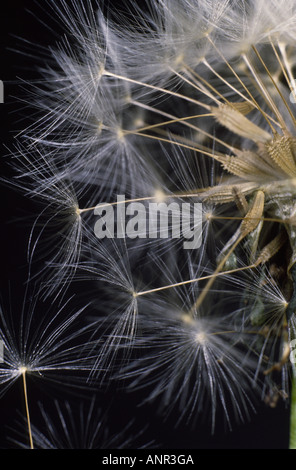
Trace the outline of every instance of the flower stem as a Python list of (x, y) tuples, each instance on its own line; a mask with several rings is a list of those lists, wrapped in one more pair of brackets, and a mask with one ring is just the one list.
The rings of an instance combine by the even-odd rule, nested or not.
[(296, 449), (296, 371), (293, 370), (291, 389), (291, 393), (290, 414), (290, 434), (289, 449)]
[(24, 391), (25, 403), (27, 419), (29, 436), (30, 444), (30, 448), (33, 449), (34, 449), (32, 434), (31, 428), (31, 424), (29, 411), (28, 400), (27, 392), (26, 377), (26, 371), (24, 371), (22, 372), (23, 382), (23, 387)]

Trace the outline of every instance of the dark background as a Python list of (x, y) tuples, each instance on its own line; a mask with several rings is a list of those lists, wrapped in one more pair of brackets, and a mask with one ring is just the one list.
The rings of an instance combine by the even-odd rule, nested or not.
[[(5, 95), (5, 103), (0, 105), (1, 127), (1, 176), (10, 178), (13, 174), (8, 164), (14, 143), (14, 135), (26, 125), (29, 110), (21, 101), (23, 96), (22, 81), (31, 81), (38, 78), (38, 56), (41, 64), (46, 58), (43, 47), (54, 44), (62, 32), (46, 13), (48, 9), (46, 1), (16, 0), (1, 2), (1, 28), (0, 79), (4, 81)], [(244, 425), (234, 425), (233, 433), (225, 432), (222, 425), (218, 427), (214, 436), (202, 428), (191, 429), (185, 426), (174, 430), (174, 415), (165, 423), (157, 416), (154, 408), (135, 408), (132, 398), (126, 397), (119, 393), (114, 411), (110, 415), (110, 427), (116, 431), (131, 415), (135, 415), (137, 420), (151, 425), (147, 437), (163, 443), (163, 448), (178, 449), (282, 449), (288, 448), (289, 410), (281, 403), (274, 409), (269, 408), (263, 404), (259, 407), (257, 415), (253, 415), (251, 422)], [(33, 209), (26, 199), (6, 185), (2, 183), (0, 200), (1, 228), (0, 232), (1, 262), (0, 296), (5, 307), (21, 298), (27, 273), (26, 254), (30, 225), (28, 215)], [(21, 385), (16, 383), (0, 401), (0, 415), (1, 437), (0, 448), (7, 448), (4, 439), (8, 425), (13, 427), (17, 409), (24, 411)], [(39, 398), (37, 390), (29, 390), (34, 415), (34, 405)], [(109, 5), (112, 10), (124, 6), (121, 2), (110, 1)], [(24, 54), (24, 50), (36, 53), (36, 59)]]

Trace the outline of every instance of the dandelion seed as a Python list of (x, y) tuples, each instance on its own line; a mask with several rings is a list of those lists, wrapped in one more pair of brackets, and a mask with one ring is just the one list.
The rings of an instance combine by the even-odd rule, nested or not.
[(19, 315), (14, 312), (4, 312), (1, 308), (0, 317), (0, 337), (4, 347), (4, 361), (0, 365), (0, 395), (3, 396), (16, 381), (22, 376), (31, 449), (33, 447), (33, 443), (29, 413), (27, 386), (27, 377), (35, 377), (43, 381), (47, 380), (50, 382), (76, 388), (78, 390), (82, 387), (87, 388), (87, 374), (92, 370), (94, 361), (96, 357), (94, 344), (90, 342), (91, 327), (87, 322), (81, 323), (80, 319), (86, 307), (80, 309), (73, 313), (66, 312), (69, 301), (62, 306), (57, 307), (55, 311), (47, 312), (42, 315), (37, 311), (38, 291), (29, 303), (29, 297), (27, 292)]
[(164, 416), (169, 416), (177, 407), (179, 414), (177, 425), (185, 421), (194, 423), (201, 414), (209, 416), (213, 432), (215, 428), (216, 414), (221, 406), (229, 426), (234, 415), (237, 420), (242, 420), (246, 418), (253, 407), (251, 398), (255, 393), (255, 386), (252, 375), (252, 358), (242, 352), (239, 346), (242, 335), (239, 331), (229, 331), (230, 326), (229, 322), (222, 323), (221, 318), (206, 317), (186, 319), (182, 314), (168, 305), (157, 304), (154, 299), (154, 304), (150, 301), (150, 319), (143, 319), (144, 335), (135, 341), (134, 347), (139, 350), (138, 357), (120, 371), (117, 376), (125, 380), (130, 390), (146, 389), (147, 398), (143, 400), (142, 405), (152, 402), (157, 401), (159, 410)]

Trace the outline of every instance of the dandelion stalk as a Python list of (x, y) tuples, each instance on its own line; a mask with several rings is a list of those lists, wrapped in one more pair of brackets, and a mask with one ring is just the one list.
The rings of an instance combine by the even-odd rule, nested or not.
[(27, 387), (26, 378), (27, 368), (23, 367), (21, 371), (22, 376), (23, 380), (23, 387), (25, 402), (26, 413), (27, 419), (28, 431), (29, 435), (30, 447), (32, 449), (34, 449), (34, 447), (32, 435), (31, 424), (29, 408), (28, 400)]
[(289, 448), (292, 449), (296, 450), (296, 377), (294, 369), (293, 370), (291, 389), (291, 393), (290, 410), (290, 431)]

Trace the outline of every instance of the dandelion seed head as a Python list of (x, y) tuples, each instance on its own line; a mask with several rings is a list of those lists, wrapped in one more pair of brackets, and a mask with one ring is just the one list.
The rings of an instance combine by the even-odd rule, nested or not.
[(133, 126), (135, 129), (139, 128), (144, 127), (145, 121), (140, 117), (136, 117), (133, 122)]
[(154, 195), (155, 201), (158, 203), (165, 202), (167, 200), (167, 196), (162, 189), (156, 189)]
[(97, 76), (99, 80), (104, 76), (106, 72), (105, 68), (103, 64), (102, 63), (99, 67), (99, 71)]
[(99, 135), (100, 135), (104, 127), (104, 125), (102, 121), (99, 121), (97, 129)]
[(125, 137), (125, 134), (122, 128), (118, 128), (117, 131), (117, 137), (119, 141), (123, 142)]
[(207, 341), (207, 336), (205, 332), (199, 332), (195, 334), (195, 341), (200, 345), (204, 345)]
[(19, 370), (19, 374), (21, 375), (25, 374), (30, 371), (30, 370), (31, 369), (26, 366), (20, 366), (18, 370)]
[[(41, 380), (56, 383), (61, 383), (66, 387), (83, 387), (88, 388), (87, 380), (88, 374), (92, 369), (96, 356), (96, 346), (87, 335), (91, 333), (91, 326), (86, 322), (82, 322), (82, 314), (86, 307), (70, 312), (66, 310), (71, 300), (65, 301), (63, 305), (53, 302), (46, 309), (43, 299), (42, 304), (42, 313), (36, 313), (41, 301), (40, 295), (41, 291), (37, 290), (30, 304), (29, 298), (29, 291), (25, 292), (21, 313), (15, 317), (10, 315), (9, 311), (0, 310), (0, 335), (3, 339), (5, 355), (3, 361), (0, 365), (0, 383), (1, 387), (0, 394), (4, 395), (10, 386), (21, 376), (26, 374), (33, 375)], [(83, 343), (87, 336), (90, 342)]]
[[(184, 418), (189, 421), (208, 410), (213, 430), (219, 406), (223, 411), (227, 422), (231, 427), (231, 412), (239, 422), (253, 409), (253, 392), (265, 393), (267, 384), (273, 384), (273, 378), (267, 377), (262, 386), (261, 377), (273, 363), (280, 364), (282, 377), (286, 378), (288, 367), (278, 355), (279, 348), (287, 352), (287, 339), (295, 326), (294, 314), (287, 327), (286, 315), (295, 285), (293, 270), (296, 258), (294, 221), (296, 190), (296, 120), (291, 96), (296, 56), (293, 51), (296, 37), (295, 0), (221, 0), (161, 0), (149, 3), (146, 13), (132, 1), (130, 22), (117, 15), (117, 21), (107, 20), (100, 9), (95, 14), (89, 2), (72, 1), (69, 8), (63, 0), (54, 8), (68, 31), (60, 46), (53, 50), (50, 65), (44, 69), (44, 84), (31, 91), (39, 118), (23, 133), (31, 148), (22, 152), (18, 186), (28, 179), (27, 195), (41, 202), (43, 211), (33, 228), (30, 243), (30, 253), (47, 245), (42, 279), (47, 295), (61, 293), (65, 285), (75, 288), (74, 280), (81, 283), (91, 298), (91, 342), (82, 348), (76, 331), (67, 333), (68, 327), (75, 323), (76, 314), (59, 321), (59, 313), (53, 314), (58, 326), (51, 331), (52, 319), (37, 324), (38, 334), (30, 341), (32, 314), (22, 330), (20, 347), (14, 344), (12, 328), (2, 327), (7, 348), (6, 365), (0, 367), (0, 381), (4, 384), (29, 371), (59, 376), (59, 371), (90, 373), (90, 379), (128, 381), (131, 391), (148, 388), (145, 403), (157, 402), (165, 415), (178, 408), (178, 425)], [(200, 250), (180, 251), (179, 241), (126, 238), (96, 240), (90, 228), (92, 209), (102, 202), (118, 209), (114, 196), (127, 193), (131, 199), (145, 203), (202, 203), (202, 245)], [(40, 244), (47, 229), (49, 234), (44, 245)], [(37, 222), (44, 221), (40, 231), (36, 232)]]
[(182, 321), (183, 322), (188, 325), (193, 325), (195, 324), (195, 320), (193, 316), (188, 314), (189, 313), (182, 313), (180, 316), (180, 317)]
[(211, 221), (211, 218), (212, 220), (214, 214), (213, 213), (213, 212), (208, 210), (208, 212), (207, 210), (204, 214), (204, 217), (206, 221)]
[(81, 212), (82, 210), (77, 206), (75, 209), (75, 213), (79, 218), (81, 216)]

